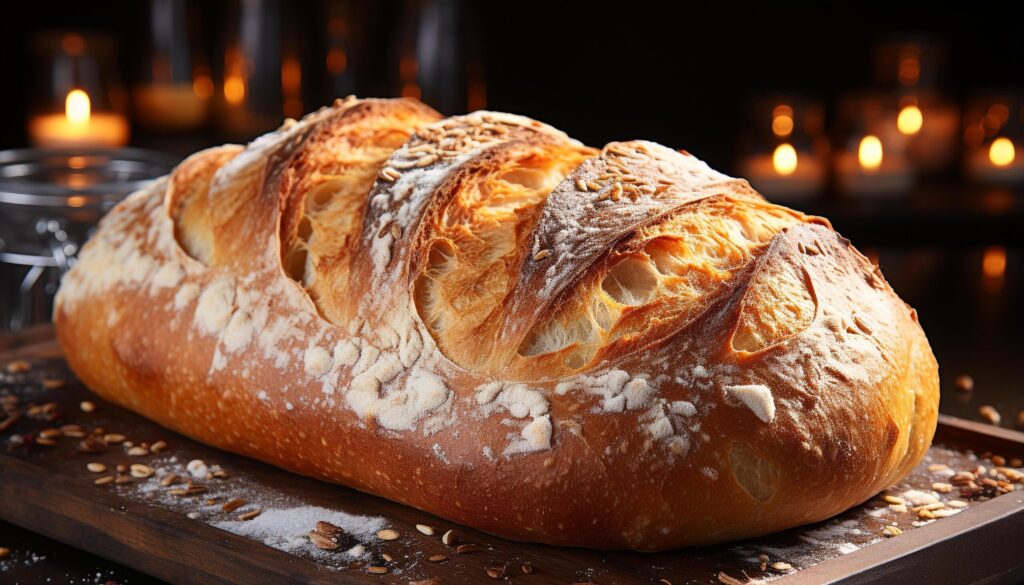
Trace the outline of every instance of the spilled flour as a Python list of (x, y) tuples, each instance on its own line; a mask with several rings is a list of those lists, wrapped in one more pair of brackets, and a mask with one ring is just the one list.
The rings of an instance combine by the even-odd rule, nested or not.
[[(213, 522), (212, 525), (237, 535), (259, 541), (272, 547), (287, 552), (293, 552), (300, 549), (315, 549), (311, 546), (308, 533), (319, 520), (327, 521), (343, 529), (345, 533), (360, 541), (367, 541), (385, 526), (384, 518), (353, 515), (320, 507), (308, 506), (266, 509), (257, 517), (247, 521), (229, 520)], [(367, 555), (363, 546), (355, 545), (345, 553), (349, 558), (358, 558)], [(336, 553), (331, 553), (330, 557), (337, 557)]]

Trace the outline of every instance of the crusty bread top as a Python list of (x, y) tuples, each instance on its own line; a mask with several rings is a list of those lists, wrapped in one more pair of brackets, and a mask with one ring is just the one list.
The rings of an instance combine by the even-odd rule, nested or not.
[[(745, 182), (716, 172), (691, 155), (644, 141), (617, 142), (595, 151), (532, 119), (489, 112), (446, 118), (414, 100), (347, 100), (292, 122), (242, 148), (227, 146), (196, 153), (165, 178), (122, 202), (110, 213), (61, 287), (57, 309), (59, 324), (105, 298), (147, 295), (175, 338), (214, 344), (204, 365), (165, 362), (202, 373), (205, 385), (250, 394), (253, 408), (324, 413), (387, 437), (427, 446), (441, 463), (470, 473), (477, 461), (512, 460), (563, 445), (580, 460), (557, 470), (560, 478), (578, 464), (596, 474), (613, 469), (665, 482), (673, 466), (684, 462), (712, 485), (728, 469), (748, 501), (734, 511), (760, 514), (763, 529), (785, 526), (832, 509), (822, 503), (805, 515), (773, 498), (823, 462), (852, 464), (812, 487), (835, 489), (833, 506), (854, 503), (864, 490), (893, 481), (920, 457), (930, 440), (936, 402), (934, 361), (912, 310), (899, 300), (873, 265), (821, 220), (767, 202)], [(658, 547), (751, 533), (727, 525), (703, 538), (678, 536), (683, 510), (639, 510), (632, 530), (594, 546)], [(430, 509), (434, 504), (387, 477), (346, 477), (349, 484)], [(118, 348), (118, 357), (142, 376), (159, 371), (148, 348)], [(140, 319), (140, 308), (114, 305), (103, 308), (108, 330), (126, 315)], [(242, 452), (261, 452), (240, 435), (224, 443)], [(458, 439), (466, 424), (481, 429), (478, 441)], [(146, 404), (125, 390), (121, 400), (146, 412)], [(573, 543), (555, 529), (547, 527), (548, 541)], [(175, 415), (209, 418), (209, 409)], [(853, 478), (863, 481), (858, 490), (839, 483)], [(772, 513), (756, 507), (773, 500)]]

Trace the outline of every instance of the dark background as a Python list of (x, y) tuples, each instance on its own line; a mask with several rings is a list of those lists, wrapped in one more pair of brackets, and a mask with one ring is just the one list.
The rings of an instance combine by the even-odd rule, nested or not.
[[(588, 144), (641, 137), (691, 151), (722, 171), (734, 171), (736, 139), (742, 134), (745, 104), (757, 94), (796, 90), (819, 98), (831, 106), (845, 90), (871, 86), (875, 80), (871, 57), (874, 44), (889, 39), (925, 38), (947, 45), (947, 63), (938, 85), (959, 102), (980, 88), (1024, 88), (1024, 21), (1014, 3), (923, 4), (918, 6), (871, 3), (754, 4), (662, 3), (609, 4), (527, 0), (514, 2), (456, 2), (460, 23), (457, 40), (462, 58), (478, 64), (486, 89), (486, 108), (524, 114), (547, 122)], [(43, 29), (102, 30), (119, 38), (121, 70), (126, 86), (139, 76), (139, 59), (149, 35), (147, 2), (36, 2), (23, 3), (0, 23), (0, 49), (10, 82), (0, 96), (7, 114), (0, 119), (0, 146), (26, 145), (24, 117), (32, 99), (27, 90), (34, 72), (28, 52), (31, 35)], [(359, 96), (394, 96), (400, 91), (396, 78), (400, 51), (408, 35), (411, 1), (350, 2), (360, 42), (350, 60)], [(312, 63), (323, 36), (324, 7), (321, 2), (299, 1), (281, 5), (286, 32), (297, 43), (305, 65)], [(214, 70), (232, 12), (232, 2), (193, 3), (200, 51), (210, 54)], [(306, 112), (334, 99), (327, 85), (306, 74), (303, 91)], [(465, 103), (444, 109), (447, 115), (464, 112)], [(212, 145), (219, 138), (214, 131), (207, 138)], [(140, 136), (143, 142), (160, 142), (152, 137)]]

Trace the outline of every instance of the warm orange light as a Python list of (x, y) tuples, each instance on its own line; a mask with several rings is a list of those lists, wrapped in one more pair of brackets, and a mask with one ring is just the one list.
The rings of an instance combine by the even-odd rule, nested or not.
[(87, 203), (86, 197), (82, 196), (72, 196), (67, 199), (67, 204), (71, 207), (82, 207)]
[(783, 143), (776, 147), (773, 154), (772, 163), (775, 171), (779, 174), (784, 176), (792, 174), (796, 170), (798, 163), (798, 158), (797, 153), (792, 145), (787, 143)]
[(65, 115), (68, 121), (72, 124), (81, 125), (88, 124), (91, 114), (91, 103), (88, 95), (83, 91), (79, 89), (74, 89), (67, 94), (65, 102)]
[(920, 63), (918, 59), (914, 57), (909, 57), (901, 60), (898, 69), (898, 76), (899, 80), (902, 85), (913, 85), (918, 82), (920, 75)]
[(297, 58), (291, 57), (286, 57), (282, 63), (281, 78), (282, 88), (284, 92), (290, 94), (298, 91), (301, 86), (301, 66)]
[(989, 279), (999, 279), (1004, 277), (1007, 263), (1006, 249), (1000, 246), (992, 246), (985, 249), (982, 262), (982, 267), (983, 275)]
[(231, 75), (225, 78), (223, 91), (225, 99), (228, 103), (237, 105), (244, 100), (246, 90), (244, 82), (240, 76), (236, 75)]
[(989, 153), (989, 157), (992, 163), (997, 166), (1002, 167), (1010, 165), (1015, 159), (1015, 148), (1013, 142), (1003, 136), (993, 141), (990, 146)]
[(229, 48), (225, 56), (225, 67), (224, 84), (222, 89), (225, 100), (232, 105), (237, 105), (242, 103), (245, 99), (247, 91), (246, 84), (246, 80), (244, 75), (245, 69), (245, 60), (242, 54), (238, 48)]
[(878, 137), (871, 135), (866, 135), (860, 142), (858, 150), (858, 159), (861, 166), (867, 170), (875, 170), (880, 167), (883, 159), (883, 149), (882, 144)]
[(900, 132), (905, 135), (913, 135), (919, 132), (923, 124), (923, 115), (919, 107), (915, 105), (907, 105), (900, 110), (897, 119), (897, 126)]
[(347, 54), (343, 49), (336, 47), (328, 51), (326, 59), (326, 66), (329, 73), (333, 75), (339, 75), (345, 72), (347, 68)]
[(213, 96), (214, 89), (214, 85), (210, 75), (204, 70), (197, 70), (194, 75), (193, 84), (193, 92), (199, 99), (206, 100)]

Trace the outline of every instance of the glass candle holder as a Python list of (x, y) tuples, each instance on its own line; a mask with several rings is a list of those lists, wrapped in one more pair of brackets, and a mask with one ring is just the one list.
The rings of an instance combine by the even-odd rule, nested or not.
[(147, 48), (139, 81), (133, 88), (133, 113), (141, 126), (159, 131), (180, 131), (193, 130), (203, 125), (206, 119), (209, 101), (212, 95), (212, 82), (209, 76), (209, 69), (195, 49), (196, 42), (191, 33), (195, 28), (197, 15), (186, 0), (149, 0), (149, 30)]
[(143, 187), (152, 179), (167, 173), (176, 161), (164, 155), (141, 148), (57, 150), (25, 149), (0, 151), (0, 330), (17, 330), (34, 323), (48, 321), (52, 310), (52, 301), (61, 277), (74, 263), (78, 251), (103, 213), (128, 194)]
[(748, 132), (746, 153), (739, 162), (740, 174), (769, 199), (780, 201), (795, 201), (808, 199), (821, 194), (826, 180), (828, 143), (824, 135), (824, 109), (820, 103), (805, 97), (789, 95), (776, 95), (756, 99), (749, 106)]
[(33, 46), (34, 71), (40, 72), (34, 81), (32, 108), (29, 113), (28, 134), (32, 145), (49, 148), (78, 148), (115, 147), (127, 144), (129, 137), (129, 124), (125, 114), (126, 98), (117, 74), (115, 44), (111, 38), (92, 34), (47, 32), (35, 37)]
[(848, 95), (840, 101), (837, 130), (838, 146), (834, 156), (834, 168), (837, 187), (842, 194), (858, 196), (887, 196), (908, 195), (915, 183), (916, 174), (907, 156), (908, 137), (898, 129), (899, 104), (897, 97), (887, 94), (861, 93)]
[(964, 161), (965, 175), (971, 180), (978, 183), (1004, 185), (1024, 184), (1024, 94), (1011, 92), (989, 92), (980, 94), (969, 100), (964, 119)]
[(227, 17), (224, 22), (225, 29), (221, 36), (225, 41), (216, 102), (216, 121), (223, 133), (233, 139), (249, 139), (279, 126), (284, 115), (285, 85), (290, 91), (296, 83), (301, 84), (301, 70), (295, 68), (295, 63), (286, 63), (283, 58), (282, 35), (283, 20), (281, 2), (252, 2), (236, 0), (228, 4)]

